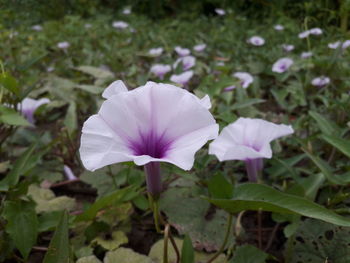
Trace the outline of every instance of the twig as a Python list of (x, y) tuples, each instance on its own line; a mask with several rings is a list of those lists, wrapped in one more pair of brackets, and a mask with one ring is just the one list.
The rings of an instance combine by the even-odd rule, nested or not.
[(179, 263), (180, 261), (180, 253), (177, 246), (175, 241), (171, 233), (171, 231), (169, 231), (169, 238), (174, 249), (176, 254), (176, 263)]
[(60, 187), (61, 186), (70, 184), (76, 182), (80, 181), (80, 179), (78, 178), (73, 180), (68, 180), (57, 183), (51, 185), (50, 188)]
[(42, 251), (48, 251), (48, 248), (46, 247), (33, 246), (32, 248), (33, 250)]
[(164, 232), (164, 239), (163, 256), (163, 263), (168, 263), (168, 243), (169, 233), (169, 229), (170, 227), (168, 223), (165, 227)]
[(280, 225), (280, 223), (277, 223), (273, 229), (271, 233), (270, 237), (266, 246), (264, 250), (265, 251), (267, 251), (270, 247), (271, 246), (274, 239), (276, 233)]

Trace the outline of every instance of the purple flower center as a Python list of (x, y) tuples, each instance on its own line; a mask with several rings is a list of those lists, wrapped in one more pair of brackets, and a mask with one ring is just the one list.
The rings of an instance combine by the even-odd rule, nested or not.
[(163, 158), (165, 157), (167, 152), (170, 148), (171, 143), (172, 141), (165, 138), (164, 134), (160, 135), (160, 136), (156, 134), (156, 133), (152, 131), (146, 134), (144, 134), (140, 133), (140, 135), (139, 139), (134, 141), (130, 141), (130, 145), (129, 146), (133, 152), (136, 156), (146, 155), (150, 156), (154, 158)]
[(287, 69), (287, 65), (284, 64), (280, 66), (280, 70), (285, 71)]

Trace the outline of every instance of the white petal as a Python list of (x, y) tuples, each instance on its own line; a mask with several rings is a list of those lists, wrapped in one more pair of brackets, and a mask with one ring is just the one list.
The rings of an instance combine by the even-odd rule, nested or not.
[(212, 105), (211, 104), (210, 97), (207, 95), (205, 95), (200, 101), (204, 108), (205, 107), (206, 109), (210, 109)]
[(125, 84), (121, 80), (117, 80), (112, 83), (106, 88), (102, 94), (102, 97), (106, 99), (107, 99), (112, 96), (121, 92), (127, 92), (128, 90)]

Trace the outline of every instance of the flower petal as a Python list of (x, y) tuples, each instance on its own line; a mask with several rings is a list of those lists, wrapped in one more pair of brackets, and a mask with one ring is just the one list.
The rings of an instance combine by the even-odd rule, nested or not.
[(112, 96), (121, 92), (127, 92), (128, 90), (125, 84), (121, 80), (117, 80), (117, 81), (112, 82), (104, 91), (102, 94), (102, 97), (106, 99), (107, 99)]

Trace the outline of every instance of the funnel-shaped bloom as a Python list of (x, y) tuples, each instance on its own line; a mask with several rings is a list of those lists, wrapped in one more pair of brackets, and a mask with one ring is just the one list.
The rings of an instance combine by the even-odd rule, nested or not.
[(190, 54), (190, 50), (186, 48), (183, 48), (179, 46), (176, 46), (175, 49), (176, 53), (180, 56), (182, 57), (184, 56), (188, 56)]
[(46, 104), (50, 102), (51, 101), (47, 98), (42, 98), (38, 100), (33, 99), (29, 98), (25, 98), (18, 106), (18, 110), (20, 110), (23, 116), (32, 124), (34, 124), (35, 123), (34, 114), (37, 108), (44, 104)]
[(314, 86), (318, 87), (322, 87), (328, 85), (330, 82), (330, 78), (325, 76), (319, 76), (321, 77), (314, 78), (311, 83)]
[(58, 48), (61, 49), (66, 49), (70, 47), (70, 43), (66, 41), (62, 42), (59, 42), (57, 45)]
[(278, 73), (283, 73), (288, 70), (293, 63), (294, 63), (292, 59), (288, 58), (283, 58), (279, 59), (274, 63), (272, 67), (272, 71)]
[(195, 66), (196, 62), (196, 58), (193, 56), (185, 56), (177, 59), (173, 66), (175, 70), (179, 63), (181, 63), (184, 71), (186, 71)]
[(279, 24), (278, 24), (274, 26), (274, 29), (277, 31), (283, 31), (284, 30), (284, 26), (283, 26)]
[(250, 38), (249, 38), (247, 42), (252, 45), (257, 46), (261, 46), (265, 44), (265, 40), (262, 37), (258, 36), (254, 36)]
[(301, 58), (305, 59), (310, 57), (314, 54), (311, 52), (302, 52), (300, 56)]
[(293, 50), (294, 50), (294, 45), (284, 44), (282, 44), (282, 48), (285, 52), (289, 52)]
[(169, 65), (160, 64), (156, 64), (152, 66), (150, 70), (151, 73), (155, 74), (158, 78), (163, 79), (165, 74), (171, 71), (171, 66)]
[(176, 75), (175, 74), (170, 77), (170, 80), (175, 83), (185, 86), (189, 81), (192, 77), (194, 73), (193, 72), (192, 70), (181, 73), (182, 74)]
[(123, 21), (114, 21), (112, 24), (113, 27), (119, 29), (124, 29), (128, 27), (129, 25), (129, 24)]
[(166, 162), (171, 163), (185, 170), (192, 169), (195, 153), (209, 140), (216, 138), (218, 131), (218, 126), (209, 111), (210, 105), (208, 95), (201, 100), (186, 90), (172, 85), (152, 82), (147, 82), (145, 85), (130, 91), (121, 91), (110, 96), (102, 105), (98, 113), (92, 116), (84, 123), (81, 140), (80, 155), (85, 168), (92, 171), (111, 164), (129, 161), (133, 161), (138, 165), (146, 165), (146, 170), (152, 175), (147, 180), (148, 188), (151, 194), (159, 194), (159, 180), (152, 177), (159, 177), (159, 162)]
[[(240, 84), (242, 88), (248, 88), (249, 86), (253, 81), (253, 76), (250, 74), (246, 72), (237, 72), (232, 75), (240, 80)], [(224, 91), (230, 91), (236, 88), (237, 87), (233, 85), (225, 88)]]
[[(272, 158), (272, 150), (270, 144), (270, 142), (280, 137), (291, 134), (294, 132), (291, 126), (289, 126), (282, 124), (278, 125), (261, 119), (239, 118), (238, 120), (224, 128), (219, 136), (209, 145), (209, 154), (217, 155), (216, 156), (220, 161), (233, 160), (241, 160), (246, 162), (249, 179), (255, 182), (258, 171), (262, 169), (262, 158)], [(249, 172), (249, 169), (253, 170)]]
[(222, 16), (226, 14), (226, 11), (225, 10), (220, 8), (216, 8), (215, 11), (218, 15)]
[(337, 42), (329, 43), (328, 46), (331, 50), (332, 49), (336, 49), (341, 45), (341, 41), (335, 41)]

